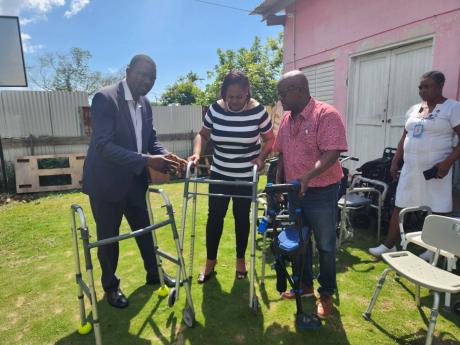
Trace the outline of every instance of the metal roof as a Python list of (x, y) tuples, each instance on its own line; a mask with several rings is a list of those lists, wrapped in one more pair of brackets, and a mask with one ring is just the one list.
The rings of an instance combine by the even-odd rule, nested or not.
[(263, 2), (251, 12), (251, 15), (262, 15), (263, 19), (264, 20), (265, 20), (270, 16), (274, 15), (279, 12), (283, 10), (288, 6), (295, 2), (295, 0), (266, 0)]

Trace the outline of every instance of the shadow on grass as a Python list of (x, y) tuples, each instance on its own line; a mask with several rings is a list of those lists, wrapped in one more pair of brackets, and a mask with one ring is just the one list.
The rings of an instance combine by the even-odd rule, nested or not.
[[(292, 326), (283, 325), (275, 321), (266, 328), (263, 339), (262, 344), (317, 344), (349, 345), (350, 343), (347, 338), (347, 335), (344, 328), (339, 310), (335, 307), (334, 308), (331, 315), (327, 319), (322, 321), (322, 325), (319, 329), (313, 330), (304, 330), (296, 329), (294, 324), (296, 309), (295, 302), (283, 300), (279, 303), (290, 303), (292, 311)], [(308, 314), (314, 309), (316, 302), (316, 298), (308, 298), (302, 300), (302, 306), (303, 312)], [(339, 299), (337, 295), (336, 300)]]
[[(135, 317), (152, 297), (152, 288), (148, 286), (141, 286), (133, 292), (128, 297), (130, 304), (126, 309), (117, 309), (112, 307), (103, 299), (97, 303), (101, 329), (101, 337), (104, 345), (148, 345), (152, 344), (151, 340), (143, 339), (141, 335), (146, 327), (150, 327), (153, 331), (156, 337), (155, 344), (171, 344), (175, 339), (177, 320), (172, 312), (167, 322), (171, 332), (169, 339), (162, 334), (160, 329), (154, 321), (154, 315), (164, 298), (159, 298), (144, 321), (137, 334), (131, 334), (129, 330), (130, 328), (130, 320)], [(54, 345), (64, 345), (95, 344), (94, 331), (86, 335), (81, 335), (77, 331), (57, 341)], [(89, 320), (92, 320), (92, 313), (89, 314)]]
[[(371, 319), (370, 321), (381, 333), (385, 334), (388, 338), (393, 340), (395, 344), (404, 345), (421, 345), (425, 344), (427, 332), (427, 329), (419, 329), (416, 333), (402, 336), (400, 337), (396, 337), (386, 330), (383, 326)], [(449, 332), (440, 332), (435, 329), (435, 334), (438, 334), (433, 337), (432, 345), (458, 345), (459, 343), (455, 336)]]
[(263, 316), (260, 312), (256, 314), (249, 309), (249, 283), (248, 279), (242, 280), (234, 280), (233, 285), (230, 292), (223, 291), (219, 280), (219, 276), (215, 275), (209, 280), (205, 284), (196, 286), (195, 288), (202, 287), (203, 297), (201, 308), (204, 320), (204, 324), (197, 324), (193, 329), (188, 329), (183, 334), (185, 338), (180, 343), (201, 344), (205, 345), (224, 344), (261, 344), (261, 340), (263, 335)]

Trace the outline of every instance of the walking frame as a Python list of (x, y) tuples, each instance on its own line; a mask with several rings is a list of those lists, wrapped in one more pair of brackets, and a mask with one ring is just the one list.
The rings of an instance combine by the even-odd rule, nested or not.
[[(71, 205), (71, 225), (75, 263), (77, 290), (77, 297), (79, 301), (80, 319), (80, 325), (77, 331), (81, 334), (88, 334), (94, 326), (94, 332), (96, 345), (102, 345), (99, 315), (97, 307), (97, 299), (94, 282), (93, 271), (93, 266), (91, 256), (91, 249), (121, 241), (129, 238), (138, 237), (150, 232), (152, 233), (153, 240), (160, 282), (160, 287), (157, 294), (161, 297), (169, 296), (169, 306), (171, 307), (178, 297), (178, 293), (181, 282), (176, 279), (176, 287), (170, 290), (164, 283), (163, 271), (161, 267), (161, 257), (170, 261), (178, 265), (178, 274), (181, 273), (183, 277), (186, 277), (185, 265), (182, 253), (180, 241), (175, 221), (173, 208), (168, 197), (164, 191), (160, 189), (149, 187), (146, 193), (147, 206), (151, 225), (144, 228), (117, 236), (97, 241), (90, 242), (90, 234), (82, 208), (75, 204)], [(177, 252), (177, 258), (159, 249), (156, 233), (157, 230), (170, 224)], [(186, 292), (186, 306), (183, 310), (183, 319), (185, 324), (189, 327), (193, 327), (195, 320), (195, 313), (190, 288), (190, 281), (185, 278), (182, 282)], [(154, 221), (150, 203), (150, 193), (155, 193), (160, 194), (165, 203), (162, 207), (165, 207), (168, 219), (155, 224)], [(87, 283), (84, 281), (81, 269), (79, 253), (78, 236), (78, 231), (80, 234), (80, 238), (82, 242), (85, 265), (87, 277)], [(92, 325), (89, 321), (86, 315), (84, 296), (88, 298), (91, 305), (92, 317)], [(80, 225), (77, 229), (76, 220), (77, 213), (80, 220)]]
[[(276, 184), (268, 183), (265, 189), (267, 204), (266, 208), (268, 211), (259, 224), (258, 232), (264, 234), (264, 251), (267, 230), (271, 225), (270, 238), (270, 245), (271, 251), (275, 259), (274, 267), (276, 271), (276, 288), (279, 293), (286, 291), (287, 283), (291, 286), (295, 296), (297, 312), (295, 322), (296, 328), (301, 329), (316, 329), (321, 326), (321, 322), (319, 318), (312, 314), (303, 313), (301, 297), (301, 280), (305, 273), (305, 260), (307, 253), (306, 245), (310, 238), (308, 227), (303, 224), (301, 203), (299, 197), (300, 183), (296, 183), (282, 184)], [(292, 275), (288, 273), (285, 260), (292, 261)], [(287, 197), (287, 202), (278, 201), (277, 194), (281, 194)], [(265, 252), (263, 255), (263, 262), (265, 257)]]
[[(258, 178), (257, 165), (253, 165), (253, 172), (252, 181), (234, 181), (214, 180), (197, 176), (197, 170), (195, 166), (193, 162), (188, 162), (184, 184), (184, 199), (182, 213), (182, 217), (180, 241), (180, 245), (181, 251), (183, 251), (185, 234), (185, 228), (188, 204), (189, 199), (192, 199), (192, 211), (189, 262), (189, 275), (187, 280), (191, 282), (193, 274), (194, 244), (196, 229), (196, 204), (198, 195), (224, 197), (235, 197), (249, 199), (251, 200), (251, 213), (250, 242), (250, 262), (249, 277), (250, 281), (249, 302), (249, 306), (254, 312), (258, 311), (260, 305), (257, 297), (255, 293), (255, 250), (256, 230), (258, 206), (257, 191)], [(203, 184), (228, 185), (237, 187), (248, 186), (252, 187), (252, 192), (250, 196), (234, 195), (211, 193), (201, 193), (197, 191), (198, 184)], [(180, 273), (177, 269), (176, 280), (180, 279)], [(192, 167), (195, 168), (192, 174)], [(191, 184), (192, 191), (189, 190)]]
[[(377, 209), (377, 242), (380, 243), (381, 231), (381, 226), (382, 210), (384, 202), (388, 189), (388, 185), (382, 181), (366, 178), (359, 175), (355, 175), (349, 188), (347, 188), (345, 195), (340, 198), (338, 202), (338, 206), (340, 210), (340, 225), (338, 230), (337, 243), (337, 249), (341, 246), (342, 241), (352, 239), (354, 230), (349, 219), (351, 210), (356, 210), (365, 207), (369, 207)], [(372, 198), (372, 194), (376, 194), (377, 198), (376, 203)], [(369, 185), (363, 188), (362, 185)]]

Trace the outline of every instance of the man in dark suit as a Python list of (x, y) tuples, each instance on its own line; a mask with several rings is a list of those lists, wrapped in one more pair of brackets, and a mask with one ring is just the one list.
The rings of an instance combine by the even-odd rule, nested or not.
[[(126, 79), (101, 90), (94, 96), (91, 107), (92, 125), (92, 134), (87, 156), (84, 166), (83, 181), (83, 192), (89, 195), (91, 207), (96, 224), (98, 240), (118, 236), (123, 214), (133, 231), (150, 225), (145, 195), (148, 186), (147, 169), (149, 167), (166, 174), (180, 168), (181, 159), (165, 150), (157, 140), (152, 121), (152, 110), (148, 100), (145, 96), (153, 87), (156, 77), (156, 66), (153, 60), (145, 55), (135, 55), (126, 70)], [(102, 283), (108, 303), (114, 307), (123, 308), (128, 306), (128, 301), (120, 289), (120, 279), (115, 275), (119, 253), (118, 243), (98, 247), (98, 256), (102, 270)], [(145, 265), (147, 284), (159, 284), (159, 277), (153, 242), (152, 233), (135, 238)], [(165, 274), (165, 283), (169, 286), (174, 286), (174, 280)]]

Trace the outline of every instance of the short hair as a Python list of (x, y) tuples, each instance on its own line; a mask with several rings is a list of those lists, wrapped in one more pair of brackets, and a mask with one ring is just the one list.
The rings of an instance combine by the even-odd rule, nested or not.
[(445, 80), (445, 77), (443, 73), (439, 71), (434, 70), (423, 74), (422, 76), (422, 80), (423, 79), (429, 78), (433, 80), (439, 85), (444, 84)]
[(140, 61), (144, 61), (148, 62), (154, 66), (154, 67), (156, 71), (156, 65), (154, 61), (148, 55), (142, 54), (137, 54), (139, 55), (135, 55), (131, 60), (128, 66), (128, 68), (134, 68), (138, 62), (139, 63)]
[(221, 99), (225, 99), (227, 92), (229, 86), (232, 85), (236, 85), (235, 84), (247, 89), (248, 91), (248, 101), (251, 97), (251, 94), (249, 78), (242, 72), (237, 70), (230, 70), (232, 71), (228, 72), (226, 76), (225, 76), (221, 86)]

